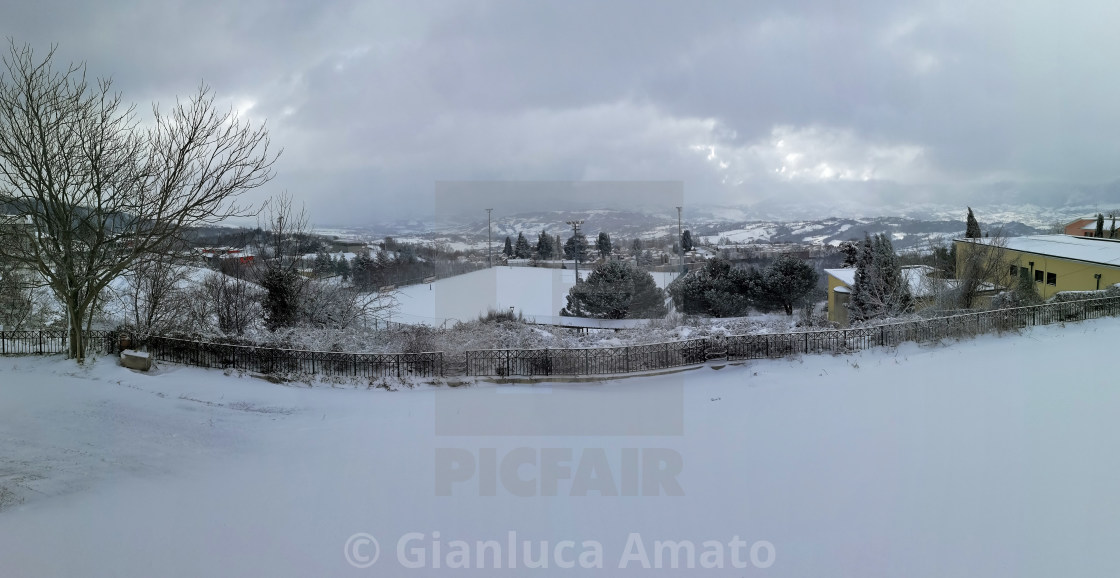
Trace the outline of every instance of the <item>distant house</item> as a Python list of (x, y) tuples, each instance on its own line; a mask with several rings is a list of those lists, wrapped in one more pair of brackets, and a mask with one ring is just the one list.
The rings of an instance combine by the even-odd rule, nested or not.
[[(1094, 237), (1095, 235), (1097, 220), (1097, 216), (1085, 217), (1079, 218), (1065, 225), (1063, 233), (1066, 235), (1082, 237)], [(1106, 236), (1110, 226), (1110, 220), (1106, 218), (1104, 229)]]
[(212, 247), (199, 249), (199, 255), (206, 264), (230, 260), (235, 260), (242, 265), (249, 265), (253, 263), (255, 257), (248, 251), (243, 249), (232, 247)]
[(343, 241), (339, 240), (331, 243), (333, 252), (353, 253), (355, 254), (368, 252), (369, 250), (366, 243), (355, 241)]
[[(1002, 239), (1006, 243), (1001, 256), (1013, 284), (1021, 275), (1029, 275), (1035, 283), (1039, 294), (1044, 298), (1048, 298), (1061, 291), (1086, 291), (1103, 289), (1120, 282), (1120, 240), (1072, 235), (1035, 235)], [(972, 244), (977, 243), (987, 245), (993, 241), (986, 239), (955, 239), (959, 265)]]
[[(951, 292), (957, 287), (957, 280), (938, 278), (936, 269), (927, 265), (901, 266), (902, 275), (907, 281), (917, 310), (934, 305), (939, 292)], [(848, 305), (857, 270), (853, 268), (844, 268), (840, 269), (825, 269), (828, 286), (828, 319), (843, 326), (847, 326), (849, 322)], [(996, 287), (990, 284), (982, 290), (985, 297), (989, 297), (995, 293)]]
[(31, 245), (29, 237), (33, 227), (30, 217), (25, 215), (0, 215), (0, 242), (5, 243), (13, 243), (12, 248), (18, 246), (25, 250), (29, 250)]

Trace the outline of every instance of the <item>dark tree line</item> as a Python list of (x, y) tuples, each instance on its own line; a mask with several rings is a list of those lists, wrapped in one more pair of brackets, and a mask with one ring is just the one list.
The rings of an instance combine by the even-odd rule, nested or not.
[(796, 307), (805, 302), (816, 286), (819, 278), (818, 273), (804, 261), (788, 255), (782, 255), (764, 269), (753, 268), (745, 269), (734, 268), (727, 260), (719, 258), (709, 260), (704, 267), (675, 280), (669, 287), (669, 292), (678, 310), (687, 314), (699, 314), (717, 317), (731, 317), (744, 316), (753, 308), (764, 311), (780, 310), (791, 316)]

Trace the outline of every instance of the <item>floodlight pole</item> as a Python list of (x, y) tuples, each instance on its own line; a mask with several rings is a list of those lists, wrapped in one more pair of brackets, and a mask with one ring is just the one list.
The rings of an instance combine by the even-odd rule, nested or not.
[(678, 238), (679, 260), (681, 275), (685, 271), (683, 259), (683, 242), (682, 225), (681, 216), (682, 206), (676, 206), (678, 213)]
[(575, 271), (575, 281), (578, 285), (579, 279), (578, 271), (579, 257), (579, 245), (578, 240), (579, 232), (579, 228), (584, 222), (584, 220), (574, 220), (565, 222), (573, 227), (573, 241), (574, 249)]
[(491, 234), (491, 216), (492, 208), (488, 208), (484, 210), (486, 210), (488, 214), (488, 267), (492, 268), (492, 257)]

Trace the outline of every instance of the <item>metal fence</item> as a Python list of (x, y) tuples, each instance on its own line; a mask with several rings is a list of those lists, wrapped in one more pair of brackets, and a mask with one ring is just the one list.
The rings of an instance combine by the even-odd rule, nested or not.
[[(0, 355), (24, 355), (31, 354), (42, 355), (67, 353), (69, 349), (69, 331), (65, 329), (44, 330), (0, 331)], [(87, 344), (87, 351), (91, 353), (103, 353), (108, 354), (117, 352), (119, 348), (117, 333), (113, 331), (102, 331), (98, 330), (82, 332)]]
[(637, 372), (696, 364), (707, 361), (710, 342), (705, 338), (664, 343), (604, 348), (572, 348), (517, 350), (506, 349), (494, 350), (479, 350), (466, 352), (465, 374), (471, 376), (509, 376), (614, 374)]
[(511, 349), (471, 351), (466, 353), (465, 374), (475, 376), (604, 375), (655, 370), (698, 364), (713, 360), (735, 360), (777, 358), (801, 354), (853, 352), (879, 346), (896, 346), (904, 342), (927, 342), (993, 332), (1016, 330), (1024, 327), (1120, 315), (1120, 297), (1104, 297), (1085, 300), (961, 314), (935, 318), (854, 328), (767, 334), (734, 335), (646, 345), (598, 348), (517, 350)]
[(443, 352), (365, 354), (322, 351), (311, 351), (216, 343), (175, 338), (151, 336), (140, 343), (151, 355), (154, 360), (209, 368), (232, 369), (268, 374), (279, 373), (371, 378), (392, 377), (432, 377), (444, 375)]
[[(896, 346), (905, 342), (928, 342), (994, 332), (1017, 330), (1026, 327), (1120, 315), (1120, 297), (1105, 297), (955, 315), (856, 328), (702, 338), (653, 344), (595, 348), (520, 349), (473, 350), (446, 360), (443, 352), (370, 354), (297, 350), (247, 345), (224, 344), (168, 337), (152, 336), (139, 340), (110, 331), (86, 332), (90, 350), (113, 354), (123, 347), (145, 347), (154, 360), (210, 368), (233, 369), (270, 374), (277, 373), (374, 378), (432, 377), (452, 375), (483, 376), (611, 375), (658, 370), (700, 364), (708, 361), (777, 358), (800, 354), (847, 353), (879, 346)], [(68, 340), (66, 330), (0, 331), (0, 354), (51, 354), (67, 352)]]

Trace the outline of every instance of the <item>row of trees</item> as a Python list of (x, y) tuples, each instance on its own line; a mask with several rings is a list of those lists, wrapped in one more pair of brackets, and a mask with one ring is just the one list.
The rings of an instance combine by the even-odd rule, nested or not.
[(719, 258), (709, 260), (704, 267), (679, 278), (669, 285), (668, 290), (678, 311), (688, 314), (702, 314), (717, 317), (744, 316), (752, 308), (764, 311), (784, 311), (788, 316), (809, 298), (817, 284), (819, 276), (815, 269), (804, 261), (788, 255), (782, 255), (766, 268), (737, 269), (728, 262)]

